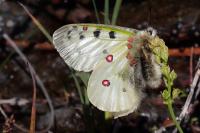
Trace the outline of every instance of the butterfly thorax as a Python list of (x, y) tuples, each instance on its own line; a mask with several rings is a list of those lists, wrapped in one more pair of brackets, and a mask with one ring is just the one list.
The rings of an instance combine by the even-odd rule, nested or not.
[(127, 55), (127, 59), (128, 59), (131, 66), (135, 65), (141, 56), (141, 52), (147, 51), (151, 52), (148, 50), (150, 50), (148, 40), (152, 38), (151, 37), (147, 32), (143, 31), (139, 31), (136, 35), (132, 36), (128, 39), (128, 43), (127, 46), (129, 50), (128, 54)]

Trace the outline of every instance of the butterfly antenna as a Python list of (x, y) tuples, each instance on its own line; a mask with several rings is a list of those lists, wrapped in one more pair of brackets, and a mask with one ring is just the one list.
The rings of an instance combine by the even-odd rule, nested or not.
[(153, 28), (152, 23), (152, 0), (148, 0), (149, 13), (148, 14), (148, 23), (146, 31), (149, 32), (150, 35), (154, 37), (157, 35), (157, 31)]
[(148, 0), (149, 9), (148, 20), (148, 27), (152, 25), (151, 18), (152, 6), (152, 1), (150, 0)]

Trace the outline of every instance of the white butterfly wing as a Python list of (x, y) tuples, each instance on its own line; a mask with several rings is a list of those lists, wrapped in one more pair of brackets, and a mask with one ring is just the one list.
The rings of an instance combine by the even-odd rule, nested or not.
[(91, 75), (88, 84), (88, 90), (87, 88), (88, 97), (92, 104), (101, 110), (111, 112), (119, 112), (119, 111), (123, 113), (129, 111), (129, 112), (133, 111), (139, 106), (141, 99), (141, 94), (134, 85), (134, 81), (131, 81), (130, 75), (131, 76), (133, 76), (134, 71), (133, 67), (130, 67), (128, 60), (126, 57), (128, 50), (124, 45), (120, 46), (119, 46), (112, 49), (110, 54), (108, 54), (113, 56), (113, 60), (112, 62), (108, 62), (107, 58), (102, 59), (102, 61), (98, 63)]
[(114, 116), (117, 116), (129, 113), (135, 110), (139, 105), (141, 100), (141, 96), (140, 92), (136, 89), (134, 85), (134, 81), (130, 82), (130, 75), (134, 73), (133, 67), (130, 67), (128, 60), (126, 56), (128, 52), (127, 43), (128, 38), (133, 35), (137, 33), (137, 31), (132, 29), (102, 25), (88, 24), (70, 24), (62, 27), (54, 32), (53, 37), (53, 42), (55, 47), (67, 64), (75, 69), (75, 70), (88, 72), (89, 71), (94, 70), (91, 75), (89, 80), (88, 87), (87, 91), (90, 102), (95, 106), (101, 110), (111, 112), (116, 112)]
[(70, 24), (72, 25), (67, 25), (62, 27), (54, 32), (53, 37), (53, 43), (55, 47), (61, 56), (69, 66), (79, 71), (83, 71), (87, 72), (93, 70), (96, 65), (101, 59), (105, 57), (105, 54), (109, 52), (111, 48), (112, 48), (126, 41), (130, 35), (133, 35), (136, 31), (132, 29), (127, 28), (123, 28), (115, 26), (98, 25), (92, 24)]

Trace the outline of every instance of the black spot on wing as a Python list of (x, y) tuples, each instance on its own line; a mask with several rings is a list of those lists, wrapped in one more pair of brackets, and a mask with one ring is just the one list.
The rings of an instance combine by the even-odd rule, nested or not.
[(85, 38), (84, 35), (80, 35), (79, 39), (81, 40)]
[(66, 37), (70, 40), (71, 38), (71, 36)]
[(103, 51), (103, 54), (108, 54), (108, 52), (105, 48)]
[(115, 32), (114, 31), (110, 31), (109, 33), (109, 37), (112, 39), (117, 38), (115, 36)]
[(123, 88), (123, 92), (127, 92), (126, 88)]
[(67, 33), (68, 36), (72, 31), (70, 29)]
[(93, 32), (94, 36), (94, 37), (98, 38), (100, 35), (100, 30), (97, 30)]

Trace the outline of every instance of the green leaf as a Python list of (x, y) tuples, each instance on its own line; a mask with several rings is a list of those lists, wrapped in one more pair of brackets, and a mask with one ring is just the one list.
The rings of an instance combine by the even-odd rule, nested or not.
[(170, 70), (169, 66), (165, 65), (164, 64), (161, 68), (162, 74), (166, 77), (168, 78), (169, 76)]
[(90, 105), (90, 104), (87, 93), (87, 89), (84, 87), (83, 86), (84, 91), (85, 103), (85, 105)]
[(116, 0), (113, 13), (112, 17), (112, 21), (111, 24), (114, 25), (115, 25), (118, 17), (120, 8), (122, 3), (122, 0)]
[(170, 78), (172, 82), (177, 78), (177, 75), (173, 69), (170, 73)]
[(173, 88), (172, 95), (172, 99), (180, 98), (181, 97), (185, 97), (186, 96), (185, 92), (178, 88)]
[(170, 93), (166, 90), (165, 89), (162, 93), (162, 98), (163, 96), (164, 101), (166, 101), (170, 99)]
[(76, 74), (79, 78), (80, 76), (80, 78), (83, 82), (86, 87), (87, 87), (87, 85), (90, 75), (90, 73), (82, 72), (76, 72)]
[[(161, 43), (161, 47), (160, 51), (161, 49), (160, 54), (161, 52), (160, 56), (162, 60), (166, 63), (167, 63), (168, 59), (168, 55), (169, 57), (168, 52), (168, 47), (166, 47), (164, 43), (162, 45)], [(163, 41), (163, 40), (162, 39), (162, 41)]]
[(104, 24), (110, 24), (109, 15), (109, 0), (105, 0), (104, 5)]
[(177, 88), (174, 88), (172, 92), (172, 99), (174, 99), (178, 98), (181, 93), (181, 90)]
[(162, 63), (160, 62), (162, 59), (162, 62), (166, 64), (168, 60), (168, 47), (166, 46), (164, 41), (158, 37), (156, 37), (151, 40), (150, 41), (150, 47), (155, 55), (159, 57), (161, 59), (157, 61), (160, 61), (157, 63)]
[(79, 96), (82, 104), (84, 104), (84, 97), (82, 91), (82, 89), (77, 78), (76, 79), (76, 75), (72, 72), (71, 74), (75, 82), (76, 87), (78, 91)]
[(168, 81), (169, 80), (165, 77), (163, 77), (164, 82), (167, 87)]
[(93, 5), (95, 12), (96, 18), (98, 23), (100, 23), (100, 19), (99, 14), (97, 9), (95, 0), (92, 0)]
[(113, 118), (113, 114), (110, 112), (104, 112), (105, 121), (106, 120)]

